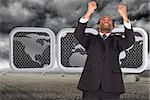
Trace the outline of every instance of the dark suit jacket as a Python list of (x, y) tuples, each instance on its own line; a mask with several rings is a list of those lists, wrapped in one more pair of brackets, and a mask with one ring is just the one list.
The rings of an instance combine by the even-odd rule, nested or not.
[(127, 29), (125, 26), (125, 38), (122, 38), (122, 36), (111, 35), (107, 37), (107, 39), (103, 43), (101, 36), (90, 34), (84, 33), (87, 25), (87, 23), (80, 23), (79, 21), (78, 25), (75, 30), (74, 35), (75, 37), (78, 41), (85, 49), (87, 52), (88, 56), (82, 73), (77, 88), (81, 90), (95, 90), (99, 88), (100, 84), (105, 92), (116, 92), (121, 94), (126, 92), (125, 91), (122, 75), (122, 72), (120, 68), (119, 61), (119, 53), (124, 50), (131, 46), (135, 41), (134, 34), (132, 33), (134, 33), (132, 29)]

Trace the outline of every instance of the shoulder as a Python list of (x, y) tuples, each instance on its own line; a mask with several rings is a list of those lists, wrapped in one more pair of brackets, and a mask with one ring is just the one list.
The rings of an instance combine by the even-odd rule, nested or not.
[(93, 37), (97, 35), (90, 33), (86, 33), (84, 34), (88, 37)]
[(111, 36), (115, 39), (117, 39), (122, 38), (122, 34), (118, 32), (114, 32), (116, 33), (111, 33)]

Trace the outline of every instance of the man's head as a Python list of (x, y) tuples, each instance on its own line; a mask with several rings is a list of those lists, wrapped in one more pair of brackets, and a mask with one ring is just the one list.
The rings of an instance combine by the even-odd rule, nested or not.
[(108, 16), (102, 16), (104, 17), (100, 18), (97, 24), (99, 24), (99, 31), (105, 34), (110, 33), (111, 33), (111, 32), (114, 27), (114, 23), (112, 19)]

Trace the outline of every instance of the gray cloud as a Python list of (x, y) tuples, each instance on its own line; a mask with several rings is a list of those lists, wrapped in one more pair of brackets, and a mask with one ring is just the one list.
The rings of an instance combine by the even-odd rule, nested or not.
[(4, 59), (8, 60), (9, 56), (9, 40), (7, 35), (7, 37), (5, 36), (1, 36), (0, 39), (0, 59)]
[[(0, 0), (0, 11), (1, 23), (0, 25), (2, 34), (3, 33), (9, 33), (14, 27), (19, 26), (23, 26), (48, 27), (52, 29), (57, 32), (62, 28), (65, 27), (74, 27), (77, 22), (77, 21), (85, 12), (87, 6), (87, 2), (91, 0), (63, 0), (63, 2), (60, 2), (60, 0)], [(128, 7), (129, 13), (128, 13), (131, 20), (138, 20), (142, 17), (148, 16), (149, 8), (148, 0), (141, 0), (143, 1), (135, 0), (97, 0), (98, 8), (95, 13), (91, 19), (90, 24), (88, 24), (92, 26), (94, 22), (100, 18), (100, 17), (104, 15), (108, 15), (112, 17), (114, 19), (120, 22), (120, 17), (117, 11), (117, 6), (120, 2), (124, 2)]]
[[(70, 0), (64, 0), (63, 3), (58, 0), (42, 0), (44, 1), (38, 0), (4, 0), (7, 2), (1, 1), (0, 13), (1, 21), (0, 28), (1, 26), (1, 32), (4, 33), (9, 33), (10, 30), (17, 26), (31, 26), (48, 27), (53, 28), (55, 31), (58, 30), (60, 29), (56, 26), (59, 25), (64, 27), (64, 25), (70, 26), (75, 23), (79, 16), (81, 16), (79, 9), (80, 6), (83, 1), (79, 0), (74, 1)], [(58, 24), (56, 25), (56, 23), (60, 23)]]
[[(3, 41), (2, 39), (4, 35), (8, 35), (11, 30), (15, 27), (19, 26), (36, 27), (47, 27), (51, 28), (57, 35), (57, 32), (63, 28), (68, 27), (75, 27), (78, 21), (79, 17), (80, 17), (85, 13), (87, 6), (87, 2), (91, 0), (62, 0), (64, 1), (56, 0), (0, 0), (0, 44), (1, 42), (0, 49), (0, 57), (8, 59), (8, 39), (5, 38)], [(98, 7), (96, 11), (92, 17), (90, 21), (89, 26), (93, 27), (92, 26), (100, 17), (104, 15), (108, 15), (110, 16), (118, 22), (116, 23), (121, 23), (121, 18), (118, 13), (117, 10), (117, 6), (120, 2), (124, 2), (128, 7), (128, 14), (133, 26), (136, 26), (144, 28), (150, 35), (149, 20), (150, 4), (149, 0), (97, 0)], [(5, 46), (2, 45), (7, 45)]]

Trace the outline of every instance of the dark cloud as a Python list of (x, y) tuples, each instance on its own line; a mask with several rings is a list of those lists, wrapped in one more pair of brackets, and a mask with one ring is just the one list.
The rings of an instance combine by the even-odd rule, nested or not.
[[(74, 27), (77, 22), (78, 19), (84, 14), (87, 7), (87, 3), (91, 0), (63, 0), (63, 2), (60, 2), (60, 0), (0, 0), (0, 16), (1, 20), (0, 25), (1, 30), (0, 31), (2, 33), (6, 33), (8, 34), (14, 27), (21, 26), (26, 26), (31, 27), (29, 26), (40, 27), (48, 27), (52, 29), (57, 33), (61, 28), (66, 27)], [(140, 0), (142, 1), (136, 0), (97, 0), (97, 3), (98, 7), (94, 15), (91, 19), (90, 23), (91, 27), (95, 21), (99, 19), (100, 17), (104, 15), (108, 15), (112, 17), (113, 19), (118, 20), (119, 20), (120, 23), (120, 17), (117, 11), (117, 6), (120, 2), (124, 2), (128, 6), (129, 12), (129, 17), (133, 20), (140, 20), (143, 16), (147, 21), (149, 18), (149, 13), (148, 0)], [(134, 5), (134, 6), (131, 5), (135, 4)]]
[(130, 10), (129, 15), (132, 20), (139, 20), (143, 18), (145, 18), (145, 20), (149, 21), (149, 17), (150, 7), (150, 3), (145, 3), (141, 4), (135, 11), (131, 11)]
[[(59, 26), (57, 28), (57, 25), (59, 25), (64, 27), (66, 26), (64, 25), (69, 26), (73, 25), (78, 18), (81, 14), (79, 10), (80, 8), (81, 2), (84, 2), (80, 0), (73, 1), (71, 0), (64, 0), (63, 3), (58, 0), (18, 0), (4, 0), (7, 2), (1, 1), (0, 14), (1, 20), (0, 25), (2, 34), (3, 33), (9, 33), (14, 27), (19, 26), (26, 26), (45, 27), (49, 27), (55, 30), (60, 30)], [(48, 26), (49, 25), (51, 26)]]
[[(87, 8), (87, 2), (92, 0), (40, 0), (0, 0), (0, 36), (7, 35), (8, 35), (10, 31), (14, 28), (19, 26), (34, 27), (47, 27), (51, 29), (57, 34), (57, 32), (63, 28), (69, 27), (73, 27), (77, 24), (78, 20), (85, 12)], [(108, 15), (115, 19), (117, 23), (121, 24), (121, 18), (118, 13), (117, 10), (117, 5), (121, 2), (125, 3), (128, 7), (128, 14), (133, 26), (135, 26), (143, 28), (147, 31), (148, 34), (150, 34), (150, 30), (149, 25), (150, 27), (149, 20), (150, 4), (149, 0), (97, 0), (98, 7), (96, 11), (93, 15), (89, 23), (89, 26), (92, 26), (100, 17), (104, 15)], [(0, 49), (0, 57), (4, 58), (8, 58), (8, 47), (3, 46), (3, 44), (8, 45), (8, 39), (4, 38), (7, 40), (6, 41), (2, 40), (2, 37), (0, 37), (0, 44), (1, 42)]]

